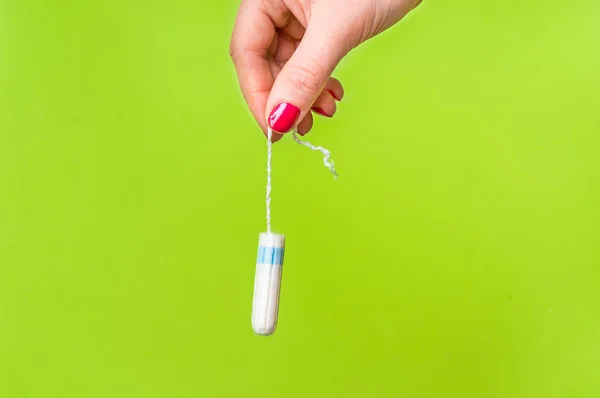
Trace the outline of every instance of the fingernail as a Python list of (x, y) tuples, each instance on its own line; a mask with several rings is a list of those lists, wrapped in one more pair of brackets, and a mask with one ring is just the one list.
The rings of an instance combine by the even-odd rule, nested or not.
[(269, 116), (268, 121), (270, 127), (275, 131), (280, 133), (284, 133), (289, 132), (296, 123), (300, 115), (301, 111), (299, 108), (289, 103), (284, 102), (276, 105), (272, 110)]
[(328, 114), (321, 108), (319, 107), (313, 107), (312, 110), (313, 111), (318, 114), (326, 117), (330, 118), (333, 116)]
[(341, 101), (341, 98), (338, 97), (333, 90), (328, 90), (329, 93), (333, 96), (335, 100), (340, 101)]

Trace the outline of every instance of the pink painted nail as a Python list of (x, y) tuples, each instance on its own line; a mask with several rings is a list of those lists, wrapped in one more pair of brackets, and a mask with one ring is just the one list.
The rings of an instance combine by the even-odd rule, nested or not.
[(333, 96), (335, 100), (340, 101), (341, 101), (341, 98), (338, 97), (333, 90), (328, 90), (329, 93)]
[(313, 112), (314, 112), (320, 115), (330, 118), (333, 116), (328, 114), (321, 108), (319, 107), (315, 107), (311, 108)]
[(275, 131), (281, 133), (287, 133), (293, 128), (297, 121), (300, 115), (301, 111), (299, 108), (291, 104), (283, 102), (276, 105), (272, 110), (269, 116), (268, 121), (270, 127)]

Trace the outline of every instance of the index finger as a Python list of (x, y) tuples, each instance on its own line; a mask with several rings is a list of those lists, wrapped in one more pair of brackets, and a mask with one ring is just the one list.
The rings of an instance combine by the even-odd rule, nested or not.
[[(274, 81), (271, 71), (268, 58), (268, 49), (272, 44), (275, 37), (275, 28), (271, 19), (262, 9), (260, 2), (253, 0), (244, 0), (241, 5), (236, 20), (230, 46), (230, 54), (235, 66), (242, 93), (253, 115), (265, 134), (267, 130), (265, 111), (266, 102)], [(282, 137), (275, 135), (272, 141), (276, 141)]]

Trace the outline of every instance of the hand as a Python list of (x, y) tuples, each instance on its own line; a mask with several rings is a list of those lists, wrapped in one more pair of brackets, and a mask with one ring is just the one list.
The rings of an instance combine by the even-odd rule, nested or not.
[(297, 128), (300, 135), (310, 132), (313, 122), (311, 111), (331, 118), (336, 110), (336, 101), (341, 100), (344, 94), (341, 83), (330, 76), (338, 63), (350, 50), (393, 25), (418, 4), (422, 0), (242, 0), (230, 45), (230, 53), (235, 65), (243, 95), (256, 120), (266, 134), (268, 124), (276, 133), (271, 140), (275, 142), (282, 138), (282, 134)]

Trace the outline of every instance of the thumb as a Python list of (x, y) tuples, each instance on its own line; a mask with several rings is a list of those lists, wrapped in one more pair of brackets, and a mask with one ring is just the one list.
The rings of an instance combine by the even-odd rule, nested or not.
[(323, 19), (322, 22), (311, 21), (297, 49), (276, 78), (267, 101), (266, 110), (269, 125), (275, 132), (284, 133), (291, 131), (299, 121), (304, 119), (313, 104), (324, 88), (333, 71), (339, 62), (350, 50), (352, 46), (345, 34), (343, 27), (336, 28), (332, 18), (328, 21)]

